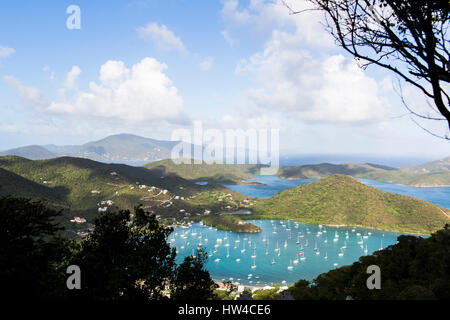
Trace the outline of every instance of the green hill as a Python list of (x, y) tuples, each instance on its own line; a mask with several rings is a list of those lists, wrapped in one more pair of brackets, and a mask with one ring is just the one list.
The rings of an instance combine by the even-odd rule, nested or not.
[[(16, 196), (25, 196), (33, 198), (44, 198), (54, 204), (64, 203), (71, 215), (82, 215), (89, 220), (97, 214), (98, 207), (106, 207), (100, 203), (111, 199), (115, 206), (122, 208), (132, 208), (140, 203), (150, 208), (170, 201), (175, 195), (187, 197), (200, 190), (200, 186), (176, 176), (164, 177), (159, 169), (151, 170), (143, 168), (117, 164), (105, 164), (86, 159), (66, 157), (44, 160), (31, 160), (14, 156), (0, 157), (1, 181), (1, 193)], [(161, 208), (161, 212), (174, 212), (176, 208)]]
[(56, 157), (56, 154), (52, 152), (41, 146), (35, 145), (31, 146), (28, 146), (12, 149), (6, 151), (0, 152), (0, 156), (12, 155), (17, 156), (24, 157), (33, 160), (44, 159), (48, 159)]
[[(158, 167), (150, 169), (119, 164), (107, 164), (81, 158), (64, 157), (46, 160), (30, 160), (15, 156), (0, 157), (0, 195), (22, 196), (37, 199), (46, 199), (50, 205), (65, 209), (61, 222), (71, 230), (78, 230), (83, 226), (70, 223), (69, 220), (78, 215), (87, 219), (88, 223), (93, 221), (98, 213), (98, 209), (109, 208), (133, 209), (137, 205), (142, 204), (145, 210), (159, 214), (164, 220), (173, 218), (180, 219), (203, 215), (205, 211), (214, 214), (245, 208), (244, 196), (215, 183), (202, 186), (173, 174), (167, 175), (164, 168)], [(236, 221), (218, 219), (221, 223), (218, 227), (227, 225), (241, 230), (242, 226)], [(109, 200), (110, 204), (104, 202)]]
[[(278, 174), (281, 178), (290, 179), (298, 179), (321, 178), (330, 176), (336, 174), (343, 174), (358, 178), (362, 178), (407, 185), (423, 187), (442, 186), (450, 186), (450, 171), (448, 170), (427, 172), (393, 168), (374, 164), (352, 164), (350, 163), (337, 165), (324, 163), (324, 164), (297, 166), (281, 167)], [(438, 167), (442, 169), (444, 167)]]
[(55, 204), (63, 204), (67, 201), (68, 190), (64, 187), (51, 188), (41, 184), (31, 181), (5, 169), (0, 168), (0, 196), (13, 195), (17, 197), (21, 197), (41, 199), (46, 199)]
[(402, 170), (407, 171), (418, 173), (432, 173), (446, 171), (450, 171), (450, 157), (446, 157), (446, 158), (435, 161), (430, 162), (418, 165), (403, 167)]
[(198, 181), (204, 181), (229, 184), (242, 183), (246, 180), (253, 178), (253, 175), (259, 174), (260, 165), (248, 165), (244, 164), (240, 165), (230, 164), (208, 164), (204, 161), (200, 164), (194, 164), (192, 159), (187, 159), (184, 161), (189, 163), (176, 164), (170, 159), (154, 162), (145, 165), (144, 167), (150, 169), (160, 168), (166, 175), (176, 175), (186, 179)]
[(441, 228), (450, 221), (450, 210), (431, 204), (425, 201), (397, 194), (387, 193), (364, 184), (351, 177), (344, 175), (335, 175), (292, 189), (283, 191), (271, 198), (258, 201), (254, 209), (254, 218), (272, 218), (293, 219), (310, 223), (336, 225), (352, 225), (396, 231), (428, 234)]

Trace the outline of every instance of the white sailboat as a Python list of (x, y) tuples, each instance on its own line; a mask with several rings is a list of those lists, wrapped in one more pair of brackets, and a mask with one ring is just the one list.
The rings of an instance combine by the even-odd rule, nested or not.
[(292, 270), (293, 268), (292, 264), (292, 260), (290, 260), (290, 264), (287, 268), (288, 270)]
[(252, 256), (250, 257), (254, 259), (256, 258), (256, 247), (252, 248), (254, 249), (254, 252)]
[(252, 264), (251, 268), (254, 269), (256, 268), (255, 259), (253, 259), (253, 266)]

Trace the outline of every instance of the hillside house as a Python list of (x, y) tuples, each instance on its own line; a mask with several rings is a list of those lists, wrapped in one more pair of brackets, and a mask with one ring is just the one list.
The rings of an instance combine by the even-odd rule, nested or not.
[(77, 223), (86, 223), (86, 219), (81, 217), (75, 216), (73, 220)]

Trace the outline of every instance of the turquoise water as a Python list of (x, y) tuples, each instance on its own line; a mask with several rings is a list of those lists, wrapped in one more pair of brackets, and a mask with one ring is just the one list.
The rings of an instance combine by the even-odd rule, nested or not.
[(317, 180), (318, 179), (296, 180), (292, 180), (282, 179), (276, 176), (264, 175), (260, 175), (253, 179), (247, 181), (258, 182), (265, 185), (224, 185), (230, 189), (251, 197), (268, 198), (276, 194), (282, 190), (294, 188), (301, 185)]
[[(178, 249), (177, 261), (181, 262), (184, 257), (192, 254), (200, 245), (210, 255), (206, 266), (213, 278), (219, 281), (230, 278), (242, 284), (260, 286), (285, 283), (289, 285), (301, 279), (312, 280), (320, 274), (343, 265), (349, 265), (358, 260), (361, 255), (370, 254), (379, 249), (394, 244), (400, 233), (348, 227), (335, 227), (312, 225), (281, 220), (253, 220), (252, 223), (261, 227), (262, 232), (257, 234), (240, 234), (208, 228), (197, 223), (188, 228), (176, 227), (170, 238), (172, 245)], [(450, 209), (450, 187), (432, 188), (420, 188), (370, 180), (360, 179), (363, 183), (385, 191), (416, 197)], [(252, 197), (268, 198), (282, 190), (288, 189), (314, 181), (316, 179), (302, 180), (286, 180), (273, 176), (258, 176), (253, 180), (266, 185), (227, 185), (228, 188)]]
[[(401, 194), (417, 198), (448, 208), (450, 208), (450, 187), (423, 188), (407, 186), (391, 183), (377, 181), (366, 179), (360, 179), (360, 181), (366, 184), (377, 188), (383, 191)], [(241, 185), (226, 185), (226, 187), (251, 197), (268, 198), (278, 193), (279, 191), (292, 188), (317, 180), (318, 179), (298, 180), (290, 180), (282, 179), (276, 176), (265, 176), (261, 175), (256, 177), (256, 179), (249, 181), (254, 181), (266, 184), (253, 186)]]
[(177, 260), (179, 264), (185, 256), (192, 255), (200, 245), (209, 255), (206, 266), (213, 278), (220, 281), (231, 278), (235, 281), (245, 285), (255, 285), (260, 286), (285, 283), (289, 285), (301, 279), (312, 280), (320, 274), (334, 268), (354, 263), (361, 256), (396, 243), (398, 233), (348, 227), (335, 227), (312, 225), (283, 220), (252, 220), (251, 222), (261, 227), (262, 232), (257, 234), (241, 234), (223, 231), (207, 227), (197, 223), (188, 228), (176, 227), (169, 239), (174, 247), (178, 250)]

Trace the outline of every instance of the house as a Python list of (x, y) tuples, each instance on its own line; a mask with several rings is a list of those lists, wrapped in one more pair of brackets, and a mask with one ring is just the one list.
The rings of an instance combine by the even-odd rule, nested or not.
[(98, 212), (106, 212), (108, 208), (106, 207), (100, 207), (99, 209), (98, 207)]
[(82, 217), (75, 216), (74, 219), (76, 223), (86, 223), (86, 219), (84, 218), (80, 218)]
[(118, 175), (117, 172), (114, 171), (109, 173), (111, 174), (109, 175), (113, 176), (117, 176)]
[(93, 189), (95, 190), (91, 190), (91, 194), (95, 195), (96, 194), (101, 194), (101, 191), (97, 190)]

